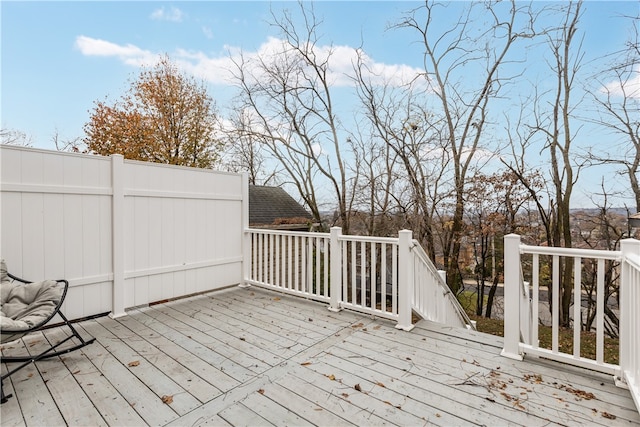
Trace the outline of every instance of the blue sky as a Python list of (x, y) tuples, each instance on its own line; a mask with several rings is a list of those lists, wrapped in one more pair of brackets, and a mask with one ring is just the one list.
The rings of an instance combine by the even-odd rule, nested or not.
[[(225, 79), (229, 54), (241, 49), (246, 55), (265, 50), (279, 33), (268, 22), (271, 8), (277, 13), (284, 8), (297, 9), (296, 2), (236, 1), (197, 1), (193, 2), (117, 1), (96, 2), (82, 1), (56, 2), (4, 1), (0, 2), (1, 26), (1, 85), (0, 124), (2, 128), (26, 133), (34, 147), (54, 149), (52, 138), (56, 132), (62, 140), (83, 137), (83, 126), (88, 120), (94, 101), (108, 99), (115, 102), (129, 86), (128, 80), (138, 75), (140, 64), (154, 62), (160, 54), (166, 53), (187, 71), (208, 82), (210, 95), (215, 99), (222, 115), (234, 92)], [(362, 45), (376, 67), (386, 73), (420, 71), (422, 58), (415, 43), (416, 35), (408, 31), (384, 30), (402, 16), (402, 12), (422, 5), (417, 1), (319, 1), (314, 4), (316, 15), (322, 18), (322, 42), (349, 50)], [(629, 21), (619, 17), (638, 15), (639, 1), (587, 1), (580, 27), (584, 32), (586, 62), (622, 48), (629, 35)], [(349, 55), (344, 53), (344, 68), (350, 66)], [(458, 19), (453, 5), (450, 19)], [(351, 105), (342, 105), (347, 111)]]
[[(297, 8), (295, 2), (145, 2), (21, 2), (1, 1), (2, 29), (1, 125), (3, 129), (19, 130), (31, 136), (35, 147), (52, 148), (51, 138), (56, 130), (63, 139), (83, 136), (82, 126), (87, 120), (94, 101), (108, 98), (115, 101), (128, 87), (128, 79), (137, 75), (140, 60), (155, 60), (159, 54), (168, 53), (173, 60), (189, 62), (196, 73), (201, 73), (197, 68), (208, 64), (207, 74), (198, 74), (210, 82), (210, 93), (223, 109), (232, 92), (222, 80), (224, 72), (214, 68), (228, 66), (227, 60), (231, 48), (253, 53), (278, 33), (266, 22), (270, 17), (270, 9)], [(403, 2), (318, 2), (315, 7), (325, 20), (326, 41), (337, 45), (358, 46), (364, 37), (370, 56), (389, 64), (406, 64), (399, 46), (406, 43), (398, 33), (384, 31), (387, 24), (404, 10), (418, 4)], [(418, 65), (421, 58), (412, 58)]]

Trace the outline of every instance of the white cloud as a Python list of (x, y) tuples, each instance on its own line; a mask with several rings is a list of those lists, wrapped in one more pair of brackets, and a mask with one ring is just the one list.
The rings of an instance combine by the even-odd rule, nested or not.
[(132, 44), (120, 45), (103, 40), (79, 35), (76, 39), (75, 46), (83, 55), (90, 56), (116, 57), (128, 65), (137, 66), (152, 64), (158, 60), (158, 55), (152, 52), (140, 48)]
[(610, 82), (601, 88), (601, 92), (610, 94), (616, 96), (625, 96), (629, 98), (640, 98), (640, 65), (636, 65), (629, 79), (623, 82), (617, 81)]
[[(248, 70), (255, 78), (261, 78), (258, 66), (258, 58), (265, 58), (269, 61), (282, 62), (290, 48), (283, 39), (270, 37), (255, 51), (246, 51), (234, 46), (225, 46), (224, 51), (217, 55), (213, 55), (198, 51), (179, 49), (168, 55), (182, 70), (211, 83), (224, 85), (231, 84), (232, 72), (235, 68), (234, 62), (239, 63), (242, 55), (243, 61), (248, 66)], [(132, 44), (121, 45), (80, 35), (76, 40), (76, 47), (86, 56), (114, 56), (129, 65), (136, 66), (154, 64), (160, 54), (144, 50)], [(338, 87), (353, 86), (353, 67), (358, 57), (358, 50), (348, 46), (324, 46), (314, 46), (314, 53), (319, 62), (329, 58), (329, 72), (328, 79), (331, 85)], [(408, 84), (421, 74), (421, 69), (402, 64), (388, 64), (377, 62), (364, 53), (360, 52), (367, 69), (371, 70), (370, 80), (374, 84), (386, 84), (397, 86)]]
[(175, 22), (182, 22), (185, 15), (181, 10), (175, 7), (172, 7), (166, 10), (164, 6), (158, 9), (154, 10), (150, 16), (151, 19), (155, 20)]

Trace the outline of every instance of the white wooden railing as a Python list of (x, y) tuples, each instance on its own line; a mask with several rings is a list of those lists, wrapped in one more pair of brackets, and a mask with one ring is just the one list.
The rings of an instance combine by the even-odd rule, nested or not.
[(419, 245), (413, 240), (411, 231), (405, 230), (401, 231), (398, 238), (342, 235), (340, 227), (333, 227), (330, 233), (314, 233), (253, 229), (247, 230), (245, 235), (247, 252), (244, 256), (251, 260), (245, 264), (245, 284), (260, 286), (315, 300), (329, 303), (329, 309), (335, 311), (347, 309), (395, 320), (397, 329), (412, 330), (412, 308), (425, 318), (454, 326), (466, 326), (471, 324), (442, 278)]
[[(504, 341), (503, 356), (521, 360), (525, 354), (542, 357), (614, 375), (618, 384), (623, 384), (630, 389), (639, 409), (640, 405), (640, 241), (629, 239), (622, 242), (620, 251), (609, 251), (531, 246), (522, 244), (518, 235), (512, 234), (505, 237), (504, 283)], [(619, 365), (605, 362), (604, 354), (605, 342), (604, 314), (605, 298), (605, 277), (606, 263), (616, 263), (614, 267), (620, 269), (619, 282)], [(595, 359), (581, 354), (581, 333), (584, 308), (580, 300), (583, 293), (582, 272), (585, 260), (593, 260), (596, 265), (596, 311), (595, 322), (596, 348)], [(560, 270), (561, 258), (572, 258), (573, 272), (573, 296), (580, 295), (573, 305), (571, 316), (573, 323), (573, 350), (571, 354), (561, 351), (559, 344), (560, 296), (562, 287)], [(540, 256), (551, 258), (551, 315), (552, 341), (550, 349), (538, 347), (538, 320), (540, 316)], [(531, 264), (530, 283), (524, 281), (522, 265), (524, 255)]]
[(640, 412), (640, 240), (628, 239), (621, 242), (622, 259), (621, 268), (619, 333), (620, 347), (620, 361), (621, 379), (630, 390), (637, 408)]
[(423, 318), (445, 324), (461, 324), (471, 329), (475, 329), (475, 326), (466, 313), (453, 293), (447, 285), (444, 276), (445, 271), (438, 271), (423, 249), (415, 239), (411, 252), (413, 257), (414, 271), (414, 280), (417, 284), (414, 288), (413, 309)]

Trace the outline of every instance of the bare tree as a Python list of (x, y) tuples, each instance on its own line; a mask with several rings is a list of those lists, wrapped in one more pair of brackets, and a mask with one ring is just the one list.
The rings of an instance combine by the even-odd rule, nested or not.
[[(454, 6), (465, 7), (455, 25), (442, 31), (440, 13), (452, 13), (446, 8), (452, 4), (434, 3), (428, 0), (425, 5), (413, 11), (397, 24), (395, 28), (407, 28), (417, 32), (423, 53), (425, 77), (428, 87), (424, 95), (434, 100), (431, 110), (443, 123), (441, 138), (450, 156), (450, 171), (454, 199), (450, 219), (450, 225), (444, 230), (447, 236), (443, 241), (443, 253), (449, 286), (456, 292), (460, 287), (461, 279), (458, 263), (464, 226), (465, 189), (468, 178), (473, 172), (486, 130), (491, 127), (490, 112), (491, 101), (498, 99), (509, 84), (521, 74), (522, 69), (508, 72), (505, 65), (514, 65), (516, 58), (511, 54), (521, 40), (534, 37), (536, 16), (530, 5), (521, 5), (514, 2), (472, 2)], [(487, 145), (492, 138), (484, 137)]]
[(631, 17), (633, 33), (623, 52), (617, 52), (613, 55), (614, 59), (608, 69), (600, 72), (594, 77), (599, 87), (591, 92), (599, 107), (599, 117), (594, 121), (599, 125), (603, 126), (620, 138), (618, 143), (607, 147), (606, 153), (598, 154), (595, 149), (589, 151), (589, 160), (595, 164), (605, 164), (618, 166), (621, 174), (628, 176), (629, 184), (634, 196), (636, 212), (640, 212), (640, 184), (638, 180), (638, 174), (640, 166), (640, 52), (639, 45), (640, 36), (638, 26), (640, 22), (640, 16)]
[(381, 140), (393, 153), (402, 169), (398, 174), (408, 188), (409, 196), (402, 200), (396, 197), (396, 202), (404, 216), (408, 226), (414, 231), (415, 236), (421, 243), (432, 260), (437, 261), (436, 238), (435, 233), (437, 229), (434, 224), (438, 207), (442, 207), (442, 199), (450, 194), (451, 188), (447, 185), (445, 176), (450, 158), (449, 154), (442, 142), (442, 122), (436, 117), (432, 117), (422, 99), (415, 94), (411, 87), (397, 87), (387, 83), (373, 83), (372, 74), (360, 56), (355, 67), (358, 93), (365, 110), (365, 115), (369, 120), (374, 138)]
[(280, 167), (277, 161), (270, 156), (265, 145), (254, 139), (241, 130), (245, 128), (248, 118), (244, 117), (245, 111), (239, 110), (237, 116), (233, 118), (231, 128), (224, 130), (225, 138), (225, 152), (223, 156), (223, 163), (225, 168), (232, 172), (246, 172), (248, 176), (248, 181), (250, 185), (277, 185), (279, 177)]
[[(525, 207), (531, 199), (531, 195), (514, 172), (508, 170), (489, 174), (477, 173), (470, 181), (467, 193), (467, 205), (465, 217), (469, 225), (467, 236), (473, 246), (473, 250), (475, 265), (473, 271), (478, 288), (476, 314), (491, 317), (493, 302), (499, 281), (499, 272), (503, 268), (501, 252), (503, 238), (506, 234), (521, 231), (526, 226), (523, 222), (527, 217), (522, 215)], [(487, 300), (486, 311), (484, 311), (484, 297), (487, 277), (491, 283)], [(531, 176), (527, 176), (532, 181), (536, 180)]]
[(0, 129), (0, 143), (4, 144), (13, 145), (19, 145), (29, 147), (33, 145), (33, 138), (20, 130), (3, 128), (4, 129)]
[(278, 51), (272, 54), (250, 59), (242, 57), (236, 61), (235, 78), (242, 94), (242, 108), (250, 113), (251, 119), (242, 130), (245, 135), (265, 144), (278, 160), (294, 182), (316, 219), (320, 219), (320, 209), (318, 205), (317, 190), (320, 185), (318, 178), (322, 178), (328, 185), (327, 191), (336, 199), (340, 223), (345, 233), (349, 233), (351, 207), (353, 202), (352, 179), (349, 175), (343, 152), (346, 140), (338, 136), (343, 133), (333, 103), (330, 67), (333, 49), (322, 51), (318, 48), (320, 39), (318, 32), (321, 22), (314, 13), (313, 5), (299, 4), (305, 28), (297, 28), (291, 12), (285, 10), (280, 18), (272, 13), (273, 25), (280, 29), (282, 40)]
[[(396, 185), (401, 181), (397, 175), (398, 159), (389, 145), (375, 136), (361, 133), (357, 127), (356, 132), (347, 140), (353, 153), (353, 163), (349, 166), (354, 176), (358, 177), (355, 186), (354, 208), (363, 214), (352, 218), (352, 228), (359, 233), (370, 235), (383, 236), (396, 235), (398, 229), (392, 221), (393, 211), (396, 206), (395, 199), (402, 192)], [(354, 223), (358, 220), (363, 226), (359, 227)]]
[[(518, 177), (532, 195), (536, 193), (531, 178), (526, 176), (526, 171), (532, 167), (526, 163), (527, 155), (543, 156), (549, 163), (547, 186), (548, 201), (546, 207), (539, 196), (534, 197), (545, 231), (548, 246), (572, 248), (571, 219), (570, 215), (571, 201), (574, 187), (585, 164), (572, 145), (578, 131), (574, 126), (577, 120), (575, 112), (582, 99), (574, 99), (576, 81), (584, 55), (581, 41), (577, 36), (577, 26), (582, 14), (582, 1), (566, 3), (562, 5), (562, 21), (559, 26), (546, 32), (547, 42), (551, 58), (547, 62), (555, 82), (553, 90), (540, 92), (537, 85), (532, 89), (533, 95), (527, 99), (531, 106), (531, 111), (523, 111), (518, 120), (518, 131), (509, 132), (513, 157), (510, 161), (503, 161)], [(572, 300), (572, 285), (570, 260), (563, 260), (560, 269), (560, 274), (562, 286), (560, 298), (560, 321), (563, 326), (569, 326), (570, 318), (569, 308)], [(551, 308), (552, 292), (549, 288), (548, 296)]]

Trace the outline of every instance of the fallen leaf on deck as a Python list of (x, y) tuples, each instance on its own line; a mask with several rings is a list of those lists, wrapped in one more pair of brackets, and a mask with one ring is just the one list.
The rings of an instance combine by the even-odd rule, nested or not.
[(360, 385), (361, 384), (356, 384), (354, 387), (354, 389), (358, 391), (362, 391)]
[(331, 374), (326, 376), (328, 377), (326, 378), (329, 378), (331, 380), (335, 380), (336, 376), (335, 378), (335, 375)]
[(301, 366), (307, 366), (313, 363), (309, 361), (307, 362), (305, 362), (301, 363)]
[(607, 412), (602, 412), (602, 417), (613, 420), (617, 418), (616, 416)]
[(71, 373), (74, 375), (75, 375), (81, 372), (79, 371), (81, 370), (77, 370)]
[(577, 398), (589, 400), (595, 399), (595, 395), (593, 393), (578, 389), (575, 389), (571, 387), (562, 385), (560, 388), (565, 390), (570, 393), (574, 394)]
[(346, 398), (349, 397), (349, 394), (345, 393), (341, 393), (342, 397)]
[(352, 325), (350, 326), (355, 329), (356, 328), (360, 328), (364, 326), (364, 325), (361, 321), (360, 323)]
[(377, 325), (373, 327), (374, 330), (378, 330), (382, 327), (379, 325)]
[(376, 386), (377, 385), (384, 388), (386, 387), (383, 383), (379, 382), (376, 382)]
[(265, 393), (265, 390), (264, 389), (260, 389), (259, 388), (258, 393), (263, 394)]
[(324, 409), (322, 408), (314, 408), (315, 411), (321, 411)]
[(274, 297), (273, 300), (275, 301), (279, 301), (282, 300), (278, 297)]
[(171, 395), (163, 395), (161, 399), (163, 403), (167, 404), (171, 404), (173, 401), (173, 396)]
[(238, 338), (243, 341), (245, 341), (247, 340), (243, 337)]
[(131, 361), (133, 362), (129, 362), (128, 365), (129, 367), (133, 367), (141, 365), (139, 361)]

